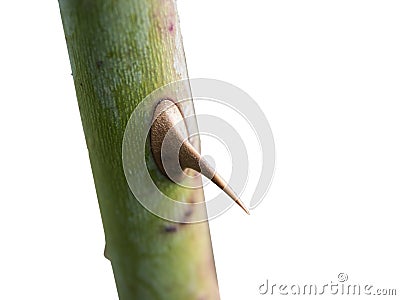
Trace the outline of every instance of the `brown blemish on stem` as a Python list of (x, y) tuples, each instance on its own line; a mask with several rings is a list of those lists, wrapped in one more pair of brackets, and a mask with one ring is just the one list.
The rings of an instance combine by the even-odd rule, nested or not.
[(173, 233), (177, 232), (178, 229), (176, 225), (168, 225), (164, 226), (164, 232), (167, 233)]
[(97, 68), (99, 69), (103, 66), (104, 62), (101, 60), (97, 60), (96, 63)]
[(190, 217), (193, 213), (193, 209), (192, 208), (188, 208), (190, 209), (186, 210), (184, 216), (186, 217)]
[(182, 221), (178, 224), (182, 225), (185, 225), (190, 224), (190, 218), (192, 215), (194, 211), (193, 210), (190, 206), (184, 213), (184, 214)]
[(169, 27), (168, 25), (168, 30), (169, 32), (173, 32), (175, 27), (173, 23), (174, 22), (170, 22)]

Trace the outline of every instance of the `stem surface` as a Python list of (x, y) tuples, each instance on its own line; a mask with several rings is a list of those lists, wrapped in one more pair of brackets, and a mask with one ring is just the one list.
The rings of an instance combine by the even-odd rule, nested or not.
[[(129, 189), (122, 167), (122, 141), (125, 128), (131, 114), (138, 103), (154, 90), (168, 83), (187, 77), (186, 67), (175, 0), (59, 0), (60, 8), (81, 117), (91, 163), (104, 228), (107, 247), (107, 257), (111, 260), (119, 296), (121, 300), (144, 299), (219, 299), (219, 294), (210, 239), (208, 223), (190, 224), (170, 223), (155, 216), (142, 207)], [(147, 148), (146, 156), (150, 171), (158, 182), (172, 193), (189, 202), (203, 201), (203, 190), (187, 192), (160, 174)]]

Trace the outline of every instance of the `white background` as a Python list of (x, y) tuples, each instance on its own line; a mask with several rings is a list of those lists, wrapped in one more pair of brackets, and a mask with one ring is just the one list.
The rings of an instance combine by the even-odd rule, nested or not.
[[(245, 90), (259, 103), (270, 122), (276, 141), (277, 162), (274, 180), (266, 198), (249, 217), (235, 207), (210, 223), (217, 271), (222, 299), (261, 299), (269, 297), (259, 295), (258, 287), (268, 279), (273, 283), (329, 283), (337, 280), (337, 273), (346, 272), (351, 282), (400, 290), (399, 196), (400, 166), (400, 3), (396, 1), (283, 1), (181, 0), (178, 4), (189, 72), (192, 77), (210, 77), (230, 82)], [(57, 1), (6, 1), (0, 5), (0, 71), (1, 81), (0, 154), (0, 299), (118, 299), (110, 264), (103, 256), (104, 236), (86, 147), (80, 120)], [(229, 165), (216, 162), (222, 173), (227, 172)], [(211, 141), (204, 140), (203, 148), (212, 150)], [(257, 154), (250, 163), (257, 165)]]

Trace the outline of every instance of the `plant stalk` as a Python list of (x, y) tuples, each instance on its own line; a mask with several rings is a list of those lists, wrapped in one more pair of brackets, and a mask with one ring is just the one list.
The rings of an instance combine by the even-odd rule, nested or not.
[[(187, 73), (175, 0), (59, 0), (60, 8), (76, 92), (105, 233), (107, 256), (111, 262), (120, 300), (145, 299), (219, 299), (219, 295), (208, 223), (182, 224), (168, 222), (147, 211), (134, 197), (127, 184), (122, 165), (122, 141), (126, 125), (135, 107), (152, 91), (168, 83), (187, 77)], [(187, 202), (204, 201), (203, 190), (186, 193), (160, 173), (147, 149), (146, 154), (149, 158), (149, 168), (158, 174), (156, 179), (177, 195), (181, 194)]]

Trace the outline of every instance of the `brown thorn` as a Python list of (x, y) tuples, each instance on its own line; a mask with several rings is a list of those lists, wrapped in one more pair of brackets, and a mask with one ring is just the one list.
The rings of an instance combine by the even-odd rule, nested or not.
[[(182, 113), (174, 102), (168, 99), (164, 99), (159, 102), (155, 110), (155, 118), (151, 127), (150, 136), (151, 147), (154, 159), (160, 170), (165, 174), (165, 170), (161, 158), (161, 151), (164, 141), (166, 146), (171, 145), (171, 151), (176, 151), (177, 145), (181, 145), (179, 152), (179, 161), (182, 170), (187, 168), (195, 170), (209, 179), (227, 194), (231, 198), (248, 214), (250, 214), (249, 210), (226, 182), (189, 142), (188, 137), (187, 129), (175, 125), (185, 120)], [(165, 142), (165, 137), (170, 129), (174, 130), (173, 135), (169, 134), (169, 140)]]

